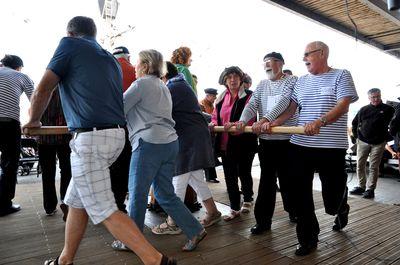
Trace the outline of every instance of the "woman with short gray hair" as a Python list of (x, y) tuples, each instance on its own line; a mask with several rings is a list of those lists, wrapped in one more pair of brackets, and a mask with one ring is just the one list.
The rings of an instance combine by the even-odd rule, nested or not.
[[(200, 223), (193, 216), (180, 199), (176, 196), (172, 182), (175, 166), (175, 162), (179, 147), (176, 132), (174, 128), (175, 123), (172, 117), (172, 104), (171, 95), (168, 89), (160, 79), (164, 65), (163, 56), (157, 50), (145, 50), (140, 52), (136, 67), (137, 79), (124, 94), (124, 107), (130, 139), (132, 146), (132, 153), (129, 180), (129, 204), (128, 209), (130, 217), (134, 220), (141, 231), (143, 231), (149, 188), (153, 183), (154, 194), (161, 207), (173, 218), (186, 235), (189, 240), (181, 250), (190, 251), (194, 250), (207, 233)], [(113, 249), (124, 250), (124, 245), (116, 240), (113, 244)]]

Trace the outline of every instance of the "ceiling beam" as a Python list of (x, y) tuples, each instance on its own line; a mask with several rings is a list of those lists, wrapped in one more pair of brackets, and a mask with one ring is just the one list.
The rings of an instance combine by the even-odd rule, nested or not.
[(377, 12), (382, 16), (386, 18), (394, 23), (399, 26), (400, 26), (400, 12), (399, 10), (395, 11), (389, 11), (388, 9), (387, 2), (382, 0), (361, 0), (359, 1), (365, 4), (371, 9)]
[(400, 50), (400, 43), (395, 43), (393, 44), (385, 45), (384, 50), (387, 51), (391, 51)]
[[(355, 39), (354, 29), (346, 26), (335, 21), (311, 10), (296, 2), (291, 0), (262, 0), (265, 2), (282, 8), (287, 10), (287, 11), (296, 13), (321, 24), (324, 26), (327, 26), (335, 30), (345, 34)], [(363, 42), (388, 53), (400, 59), (400, 51), (393, 49), (385, 50), (386, 46), (377, 41), (369, 39), (364, 35), (359, 32), (357, 34), (357, 39)]]

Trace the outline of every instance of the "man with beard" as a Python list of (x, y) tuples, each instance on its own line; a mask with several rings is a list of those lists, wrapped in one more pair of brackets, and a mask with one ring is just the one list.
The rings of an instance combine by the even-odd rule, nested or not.
[[(274, 121), (289, 105), (292, 92), (297, 79), (295, 76), (287, 76), (282, 71), (284, 60), (281, 54), (276, 52), (272, 52), (264, 56), (264, 68), (268, 77), (259, 83), (236, 125), (238, 129), (243, 130), (245, 124), (259, 113), (260, 121), (253, 124), (252, 128), (254, 133), (259, 135), (259, 154), (261, 173), (258, 195), (255, 205), (254, 212), (257, 223), (251, 228), (251, 234), (260, 234), (271, 229), (271, 222), (274, 211), (276, 198), (276, 179), (279, 178), (284, 208), (288, 213), (291, 221), (295, 223), (295, 218), (289, 198), (289, 190), (290, 183), (287, 176), (287, 159), (290, 135), (286, 134), (260, 134), (262, 125), (265, 123)], [(296, 117), (294, 116), (283, 123), (287, 126), (292, 126), (296, 124)]]
[(278, 126), (296, 113), (299, 108), (298, 125), (305, 126), (305, 135), (296, 134), (291, 136), (288, 162), (290, 160), (289, 175), (291, 185), (295, 187), (293, 200), (297, 224), (296, 230), (299, 243), (295, 253), (299, 256), (307, 255), (316, 249), (318, 242), (319, 224), (315, 214), (312, 185), (315, 170), (318, 170), (322, 186), (322, 195), (326, 213), (337, 216), (332, 229), (338, 232), (347, 225), (350, 207), (347, 203), (347, 175), (345, 169), (345, 157), (348, 146), (347, 129), (347, 114), (350, 104), (356, 101), (358, 97), (351, 74), (346, 70), (330, 68), (328, 64), (329, 48), (325, 43), (318, 41), (309, 43), (306, 47), (303, 58), (309, 74), (300, 77), (295, 86), (288, 109), (278, 118), (270, 123), (264, 124), (262, 129), (270, 130), (270, 126)]

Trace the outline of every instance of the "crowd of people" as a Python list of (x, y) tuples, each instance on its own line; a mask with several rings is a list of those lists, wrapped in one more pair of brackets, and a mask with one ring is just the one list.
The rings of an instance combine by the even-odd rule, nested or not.
[[(251, 172), (254, 156), (258, 153), (261, 169), (260, 182), (254, 208), (255, 224), (249, 229), (254, 236), (270, 230), (275, 207), (277, 182), (278, 178), (284, 207), (291, 222), (296, 223), (298, 243), (295, 254), (301, 256), (307, 255), (316, 249), (320, 230), (314, 207), (312, 187), (315, 171), (320, 175), (325, 212), (336, 217), (331, 230), (340, 231), (347, 225), (350, 207), (347, 201), (347, 175), (345, 169), (345, 157), (348, 146), (347, 126), (349, 105), (359, 99), (349, 70), (331, 68), (328, 63), (329, 47), (321, 41), (309, 42), (302, 58), (309, 73), (298, 78), (283, 68), (285, 61), (281, 53), (271, 51), (263, 57), (263, 67), (267, 77), (251, 92), (252, 78), (237, 66), (229, 66), (223, 70), (218, 81), (225, 88), (220, 94), (216, 88), (205, 88), (206, 97), (198, 103), (196, 79), (189, 70), (192, 52), (188, 47), (181, 47), (173, 51), (170, 62), (165, 62), (163, 55), (154, 49), (139, 52), (136, 64), (131, 64), (129, 50), (124, 46), (116, 47), (111, 53), (103, 49), (96, 41), (96, 26), (91, 18), (78, 16), (70, 20), (67, 26), (67, 37), (62, 38), (41, 80), (35, 90), (31, 78), (20, 72), (24, 62), (16, 55), (6, 55), (0, 68), (0, 148), (1, 154), (0, 217), (20, 211), (20, 206), (12, 203), (14, 196), (21, 135), (19, 119), (19, 100), (22, 93), (27, 95), (31, 103), (29, 121), (21, 129), (37, 128), (46, 125), (67, 126), (71, 134), (61, 136), (51, 135), (39, 137), (39, 155), (42, 168), (43, 202), (45, 213), (50, 216), (56, 212), (58, 203), (55, 185), (56, 157), (61, 171), (60, 192), (61, 208), (66, 225), (64, 247), (58, 258), (46, 260), (45, 264), (72, 264), (89, 219), (95, 224), (103, 224), (115, 238), (112, 247), (116, 250), (130, 250), (135, 252), (144, 264), (176, 264), (176, 260), (165, 256), (153, 247), (143, 234), (148, 195), (151, 186), (155, 199), (168, 215), (167, 221), (152, 228), (154, 234), (185, 234), (187, 238), (182, 251), (193, 251), (207, 235), (206, 228), (222, 220), (228, 222), (253, 211), (253, 180)], [(364, 194), (364, 198), (374, 198), (380, 161), (389, 133), (397, 137), (400, 125), (400, 113), (382, 102), (379, 88), (368, 91), (371, 104), (361, 109), (353, 121), (353, 134), (357, 138), (358, 154), (357, 172), (361, 183), (350, 194)], [(231, 211), (222, 217), (206, 181), (218, 184), (215, 169), (217, 157), (221, 157)], [(184, 204), (186, 192), (190, 185), (207, 210), (205, 215), (199, 222)], [(273, 126), (304, 126), (305, 134), (272, 134)], [(236, 133), (213, 133), (214, 126), (223, 126), (225, 130), (235, 127)], [(370, 155), (370, 181), (366, 187), (365, 163)], [(252, 133), (244, 133), (245, 126), (252, 126)], [(129, 191), (129, 203), (124, 204)]]

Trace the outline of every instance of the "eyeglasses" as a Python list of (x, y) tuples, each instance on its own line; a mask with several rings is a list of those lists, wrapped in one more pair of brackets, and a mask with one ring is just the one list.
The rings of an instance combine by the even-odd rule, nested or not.
[(304, 57), (307, 58), (309, 55), (318, 51), (322, 51), (322, 49), (318, 49), (314, 50), (307, 52), (304, 53)]

